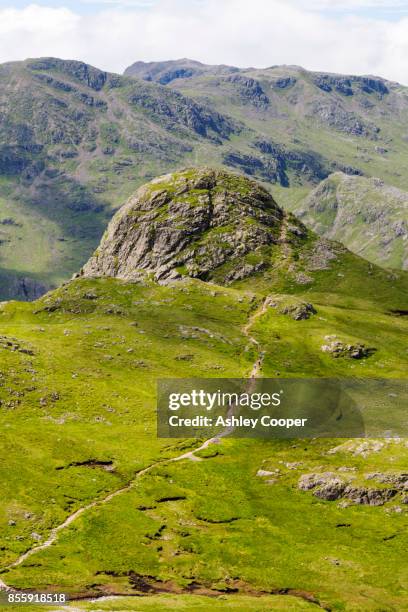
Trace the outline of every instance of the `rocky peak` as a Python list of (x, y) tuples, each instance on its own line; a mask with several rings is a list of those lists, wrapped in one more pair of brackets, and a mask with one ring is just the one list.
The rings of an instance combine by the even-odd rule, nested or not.
[(207, 65), (197, 61), (185, 58), (181, 59), (158, 62), (146, 62), (140, 61), (136, 62), (127, 68), (124, 72), (125, 76), (130, 76), (142, 79), (148, 81), (153, 81), (161, 84), (166, 85), (178, 79), (183, 79), (205, 75), (218, 75), (229, 74), (239, 72), (239, 68), (223, 65)]
[(72, 78), (96, 91), (100, 91), (104, 86), (108, 78), (108, 73), (82, 62), (74, 60), (63, 60), (51, 57), (49, 58), (43, 58), (27, 61), (28, 66), (31, 71), (58, 71)]
[[(85, 276), (110, 276), (128, 280), (138, 280), (148, 277), (160, 282), (166, 282), (187, 276), (206, 280), (215, 279), (219, 282), (228, 282), (243, 278), (268, 267), (271, 260), (271, 250), (283, 240), (284, 214), (267, 191), (257, 183), (242, 176), (220, 170), (201, 168), (189, 169), (160, 177), (140, 188), (118, 212), (110, 223), (99, 247), (80, 273)], [(299, 223), (296, 236), (302, 233), (302, 227)]]

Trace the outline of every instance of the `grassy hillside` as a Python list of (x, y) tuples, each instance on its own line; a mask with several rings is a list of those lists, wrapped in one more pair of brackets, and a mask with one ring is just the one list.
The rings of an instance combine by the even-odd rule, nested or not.
[[(407, 517), (401, 492), (380, 506), (324, 500), (297, 486), (303, 474), (332, 472), (342, 479), (350, 474), (354, 485), (371, 489), (380, 486), (365, 477), (368, 473), (402, 474), (406, 465), (408, 451), (403, 441), (319, 440), (291, 441), (227, 440), (198, 454), (198, 460), (170, 461), (201, 444), (195, 440), (168, 440), (155, 438), (155, 385), (157, 377), (228, 377), (248, 375), (261, 350), (265, 355), (260, 376), (405, 376), (408, 360), (404, 339), (408, 330), (408, 321), (390, 311), (407, 308), (407, 274), (393, 276), (350, 254), (340, 254), (322, 270), (307, 270), (311, 280), (306, 287), (290, 271), (298, 261), (297, 249), (289, 249), (276, 261), (275, 275), (257, 275), (226, 287), (189, 279), (163, 287), (151, 282), (132, 284), (112, 279), (78, 279), (32, 304), (10, 303), (1, 305), (1, 388), (3, 445), (1, 467), (3, 497), (1, 513), (1, 580), (18, 588), (63, 589), (75, 596), (106, 594), (148, 594), (137, 609), (218, 609), (271, 609), (400, 610), (407, 606), (406, 575), (401, 560), (405, 554)], [(326, 334), (376, 347), (375, 355), (359, 360), (334, 358), (320, 349)], [(296, 320), (272, 307), (256, 318), (266, 296), (278, 294), (287, 301), (304, 300), (313, 304), (318, 314), (306, 320)], [(97, 609), (134, 609), (130, 600), (107, 600)], [(248, 338), (247, 322), (251, 321), (250, 334), (260, 342), (258, 349)], [(93, 609), (92, 604), (75, 603), (75, 609)], [(78, 515), (64, 527), (65, 520), (79, 509)], [(51, 536), (52, 544), (36, 551)]]

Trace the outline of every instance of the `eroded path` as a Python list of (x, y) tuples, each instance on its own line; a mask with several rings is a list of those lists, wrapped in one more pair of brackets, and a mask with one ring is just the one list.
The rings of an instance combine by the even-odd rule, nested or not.
[[(12, 563), (0, 570), (2, 572), (15, 568), (37, 553), (48, 548), (56, 542), (59, 533), (71, 525), (76, 519), (89, 510), (102, 506), (118, 496), (130, 490), (134, 485), (136, 481), (159, 465), (171, 463), (185, 459), (196, 460), (198, 459), (195, 454), (211, 445), (219, 442), (219, 440), (232, 432), (234, 428), (227, 428), (222, 432), (211, 438), (204, 441), (199, 447), (172, 458), (160, 460), (150, 465), (136, 473), (135, 477), (126, 485), (110, 493), (106, 497), (94, 501), (78, 509), (70, 515), (59, 525), (51, 530), (49, 537), (42, 543), (28, 550), (22, 554)], [(247, 323), (242, 330), (244, 334), (248, 339), (257, 349), (257, 356), (250, 373), (250, 382), (248, 386), (248, 392), (251, 388), (251, 382), (259, 375), (262, 365), (264, 354), (260, 349), (259, 343), (250, 333), (252, 327), (258, 318), (262, 316), (266, 311), (268, 306), (268, 298), (266, 298), (261, 305), (250, 317)], [(13, 590), (13, 588), (8, 586), (5, 582), (0, 579), (0, 590)], [(233, 413), (234, 407), (233, 405), (228, 412), (228, 416)]]

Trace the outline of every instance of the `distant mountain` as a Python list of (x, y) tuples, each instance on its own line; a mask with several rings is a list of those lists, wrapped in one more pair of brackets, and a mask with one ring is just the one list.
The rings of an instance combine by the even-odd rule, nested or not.
[[(408, 159), (408, 88), (381, 78), (368, 76), (347, 76), (308, 71), (296, 66), (274, 66), (266, 69), (241, 69), (234, 74), (215, 75), (207, 74), (172, 80), (167, 87), (205, 101), (216, 109), (233, 117), (258, 134), (258, 139), (246, 138), (247, 147), (244, 155), (231, 144), (231, 149), (224, 158), (224, 163), (260, 178), (265, 178), (267, 164), (273, 163), (288, 174), (291, 186), (325, 178), (335, 169), (353, 175), (378, 176), (387, 182), (408, 189), (408, 177), (405, 170)], [(290, 175), (294, 169), (302, 179), (290, 180)]]
[(82, 63), (48, 58), (0, 65), (0, 255), (0, 299), (38, 297), (39, 292), (66, 279), (83, 264), (97, 243), (108, 220), (121, 200), (132, 192), (138, 184), (158, 173), (185, 164), (196, 148), (204, 147), (207, 155), (241, 129), (237, 122), (180, 93), (152, 84), (107, 73)]
[(340, 241), (353, 251), (372, 262), (394, 268), (408, 269), (408, 193), (386, 184), (379, 179), (347, 176), (341, 173), (335, 173), (323, 181), (303, 200), (293, 210), (308, 226), (321, 235)]
[(31, 299), (68, 278), (83, 265), (98, 242), (105, 226), (121, 202), (140, 185), (157, 175), (185, 167), (207, 165), (232, 169), (262, 181), (282, 206), (293, 208), (321, 181), (334, 172), (379, 177), (389, 185), (408, 190), (408, 89), (380, 78), (333, 75), (309, 72), (294, 66), (273, 67), (261, 70), (219, 66), (209, 66), (188, 60), (142, 64), (127, 70), (139, 77), (110, 74), (81, 62), (44, 58), (0, 65), (0, 299)]
[[(342, 241), (348, 248), (381, 265), (399, 268), (407, 266), (408, 216), (404, 192), (408, 190), (408, 177), (406, 170), (408, 159), (408, 88), (378, 77), (328, 74), (308, 71), (296, 66), (275, 66), (264, 69), (242, 69), (231, 74), (213, 74), (209, 65), (207, 71), (173, 79), (167, 86), (206, 102), (219, 111), (233, 117), (257, 135), (254, 139), (245, 132), (247, 148), (238, 147), (234, 138), (223, 157), (223, 164), (267, 182), (290, 188), (284, 191), (274, 188), (274, 194), (281, 203), (294, 212), (301, 211), (304, 222), (316, 231)], [(324, 180), (333, 171), (340, 171), (344, 177), (337, 191), (339, 206), (336, 219), (325, 210), (319, 194), (325, 194), (329, 184), (333, 187), (333, 181), (324, 182), (309, 198), (305, 198), (306, 186)], [(367, 177), (381, 177), (372, 181)], [(380, 187), (381, 180), (388, 185)]]
[(174, 80), (205, 75), (226, 75), (239, 72), (240, 68), (224, 65), (207, 65), (200, 62), (184, 58), (184, 59), (164, 61), (162, 62), (146, 62), (140, 61), (136, 62), (127, 68), (124, 72), (125, 76), (130, 76), (140, 78), (147, 81), (153, 81), (163, 85), (166, 85)]

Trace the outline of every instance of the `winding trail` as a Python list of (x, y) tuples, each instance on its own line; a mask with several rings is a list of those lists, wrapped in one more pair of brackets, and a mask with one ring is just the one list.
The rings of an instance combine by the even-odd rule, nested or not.
[[(225, 430), (211, 438), (206, 440), (198, 447), (173, 458), (160, 460), (137, 472), (134, 477), (130, 482), (119, 489), (110, 493), (102, 499), (96, 500), (78, 509), (70, 515), (59, 525), (51, 530), (50, 534), (46, 541), (28, 550), (22, 554), (12, 563), (5, 567), (0, 569), (0, 574), (19, 566), (26, 560), (37, 553), (48, 548), (56, 542), (59, 533), (71, 525), (76, 519), (89, 510), (104, 505), (116, 497), (130, 490), (134, 485), (137, 480), (161, 464), (167, 464), (185, 459), (197, 460), (195, 453), (205, 449), (212, 444), (217, 444), (221, 438), (229, 434), (233, 431), (234, 427), (228, 427)], [(268, 298), (265, 298), (262, 304), (250, 317), (247, 323), (242, 330), (244, 334), (248, 339), (258, 350), (257, 358), (253, 365), (250, 375), (250, 382), (248, 386), (248, 393), (253, 387), (255, 378), (258, 377), (263, 364), (264, 353), (260, 351), (259, 342), (249, 333), (252, 327), (258, 318), (262, 316), (266, 311), (268, 306)], [(0, 578), (0, 590), (13, 591), (14, 589), (10, 587)], [(235, 406), (231, 406), (227, 414), (228, 417), (233, 413)]]
[[(58, 534), (66, 528), (88, 510), (104, 505), (117, 496), (130, 490), (139, 478), (148, 473), (156, 467), (163, 464), (167, 464), (185, 459), (196, 461), (200, 459), (194, 454), (213, 444), (219, 443), (220, 439), (233, 432), (235, 427), (231, 426), (210, 439), (206, 440), (198, 447), (173, 458), (160, 460), (140, 470), (128, 484), (100, 499), (92, 502), (80, 508), (66, 518), (64, 522), (53, 529), (46, 541), (26, 551), (13, 563), (0, 570), (1, 573), (14, 568), (18, 566), (31, 556), (51, 546), (57, 540)], [(257, 356), (250, 373), (247, 392), (251, 392), (255, 385), (255, 380), (259, 375), (261, 371), (265, 353), (260, 349), (260, 344), (250, 332), (253, 325), (266, 312), (270, 302), (270, 298), (266, 297), (259, 308), (250, 316), (247, 323), (242, 330), (244, 334), (257, 349)], [(312, 594), (292, 589), (279, 589), (264, 595), (273, 594), (288, 595), (299, 598), (315, 605), (319, 608), (328, 611), (330, 610)], [(127, 596), (118, 593), (98, 598), (92, 597), (81, 598), (81, 601), (98, 601), (120, 599)], [(0, 577), (0, 591), (19, 592), (17, 588), (9, 587)], [(232, 405), (229, 410), (227, 416), (233, 415), (236, 406)], [(285, 235), (280, 237), (284, 243), (286, 233), (286, 227), (281, 230)]]

